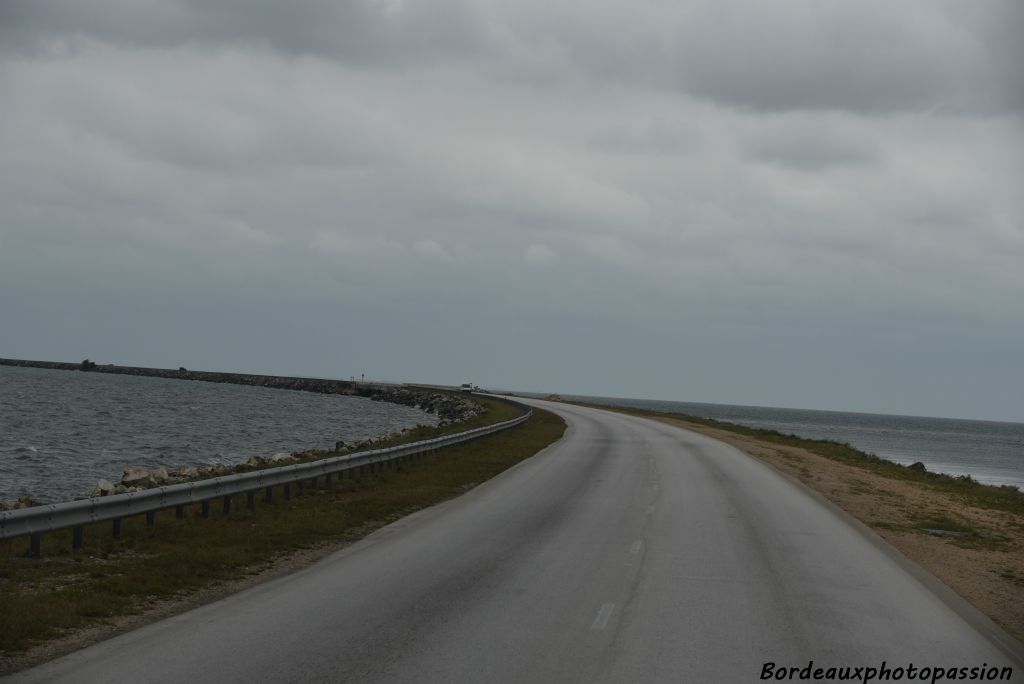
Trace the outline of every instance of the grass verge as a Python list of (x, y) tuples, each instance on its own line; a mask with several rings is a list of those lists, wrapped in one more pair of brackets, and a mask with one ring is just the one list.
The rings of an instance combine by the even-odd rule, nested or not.
[[(278, 490), (273, 504), (258, 503), (254, 511), (246, 510), (244, 494), (234, 498), (230, 514), (222, 515), (219, 501), (209, 519), (200, 518), (197, 505), (183, 520), (176, 520), (173, 510), (158, 513), (155, 527), (147, 527), (143, 518), (124, 520), (122, 539), (112, 539), (109, 522), (86, 527), (84, 548), (72, 552), (70, 530), (46, 535), (42, 559), (25, 558), (27, 539), (0, 541), (0, 673), (29, 663), (11, 657), (84, 628), (113, 624), (119, 617), (142, 613), (160, 602), (184, 598), (211, 585), (258, 573), (301, 551), (353, 542), (400, 517), (458, 495), (529, 457), (561, 437), (566, 425), (556, 415), (536, 409), (531, 419), (522, 425), (469, 443), (449, 447), (423, 459), (394, 466), (353, 479), (350, 475), (328, 487), (303, 490), (286, 501)], [(477, 397), (491, 408), (483, 417), (440, 429), (418, 429), (403, 434), (394, 441), (407, 441), (511, 418), (519, 411), (505, 403)]]

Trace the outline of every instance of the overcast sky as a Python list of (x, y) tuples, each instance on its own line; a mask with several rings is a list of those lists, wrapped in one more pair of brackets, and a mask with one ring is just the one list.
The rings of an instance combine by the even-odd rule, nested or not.
[(589, 0), (365, 0), (231, 1), (191, 0), (0, 0), (0, 356), (322, 376), (456, 383), (537, 391), (1024, 421), (1024, 4), (1017, 0)]

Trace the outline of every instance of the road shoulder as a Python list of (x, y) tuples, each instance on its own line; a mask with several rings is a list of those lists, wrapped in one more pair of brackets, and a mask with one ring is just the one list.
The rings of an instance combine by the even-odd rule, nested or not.
[(1024, 516), (970, 505), (955, 495), (915, 482), (894, 479), (836, 461), (801, 447), (775, 444), (673, 417), (656, 417), (657, 421), (700, 433), (726, 443), (799, 482), (863, 524), (906, 557), (929, 572), (987, 616), (1020, 643), (1024, 638)]

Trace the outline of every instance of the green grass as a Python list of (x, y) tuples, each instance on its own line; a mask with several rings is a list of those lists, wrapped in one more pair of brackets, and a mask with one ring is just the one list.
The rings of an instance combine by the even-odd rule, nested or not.
[(866, 452), (861, 451), (848, 444), (826, 440), (807, 439), (773, 430), (753, 428), (717, 420), (681, 414), (606, 405), (583, 404), (599, 408), (634, 415), (648, 417), (674, 418), (782, 446), (798, 447), (827, 458), (892, 479), (919, 483), (931, 489), (955, 495), (962, 503), (976, 507), (1024, 515), (1024, 493), (1015, 487), (987, 485), (980, 483), (968, 476), (954, 476), (938, 473), (918, 471)]
[(949, 536), (945, 537), (949, 543), (965, 548), (995, 551), (1009, 551), (1008, 538), (985, 533), (965, 522), (958, 516), (954, 516), (946, 512), (934, 512), (918, 512), (910, 516), (912, 524), (908, 526), (904, 526), (902, 530), (928, 534), (954, 533), (955, 536)]
[(911, 516), (914, 526), (919, 529), (926, 530), (936, 530), (961, 534), (966, 535), (979, 535), (978, 530), (953, 517), (946, 513), (938, 512), (921, 512)]
[[(285, 501), (278, 487), (272, 505), (258, 500), (255, 511), (247, 511), (245, 495), (234, 496), (230, 515), (222, 515), (220, 501), (215, 502), (209, 519), (200, 518), (198, 505), (191, 508), (184, 520), (176, 520), (173, 510), (158, 513), (155, 527), (146, 527), (144, 517), (125, 520), (121, 540), (112, 539), (110, 522), (86, 527), (84, 548), (73, 552), (69, 529), (45, 536), (40, 559), (26, 558), (27, 539), (0, 541), (0, 654), (18, 652), (69, 630), (143, 611), (155, 601), (184, 596), (199, 589), (257, 572), (292, 552), (359, 539), (375, 529), (413, 512), (457, 495), (536, 453), (563, 435), (565, 423), (552, 413), (535, 409), (533, 417), (523, 425), (471, 442), (444, 449), (421, 460), (402, 464), (355, 479), (335, 480), (331, 488), (307, 489)], [(517, 408), (486, 398), (474, 397), (490, 407), (483, 417), (443, 428), (411, 431), (395, 439), (405, 442), (443, 432), (459, 431), (519, 414)]]

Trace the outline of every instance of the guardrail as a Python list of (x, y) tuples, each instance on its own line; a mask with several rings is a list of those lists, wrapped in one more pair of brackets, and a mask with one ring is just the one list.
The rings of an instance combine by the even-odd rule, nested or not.
[(112, 534), (120, 538), (122, 519), (145, 513), (148, 525), (154, 526), (157, 511), (175, 508), (177, 518), (183, 518), (186, 505), (199, 503), (202, 507), (202, 516), (208, 518), (211, 500), (222, 499), (223, 513), (229, 513), (233, 495), (247, 494), (247, 505), (250, 510), (254, 509), (256, 493), (263, 489), (265, 503), (273, 502), (273, 487), (283, 486), (283, 498), (290, 498), (290, 485), (295, 484), (300, 488), (308, 481), (313, 488), (321, 476), (329, 485), (333, 475), (355, 470), (376, 469), (386, 463), (417, 458), (441, 448), (472, 440), (520, 425), (531, 417), (532, 409), (517, 403), (527, 413), (514, 419), (454, 434), (406, 444), (307, 462), (153, 488), (146, 490), (0, 512), (0, 540), (24, 536), (30, 536), (29, 555), (40, 556), (42, 534), (69, 528), (73, 528), (72, 545), (75, 550), (82, 547), (85, 525), (113, 520)]

